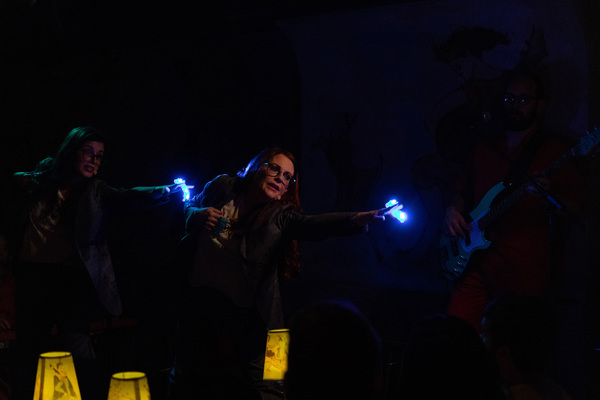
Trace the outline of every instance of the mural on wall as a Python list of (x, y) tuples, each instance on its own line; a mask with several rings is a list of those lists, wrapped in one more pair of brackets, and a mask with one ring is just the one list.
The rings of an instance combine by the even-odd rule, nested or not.
[(302, 158), (303, 190), (303, 205), (307, 212), (372, 209), (382, 207), (392, 196), (402, 203), (410, 217), (404, 225), (393, 221), (372, 228), (368, 236), (304, 245), (304, 256), (307, 277), (327, 275), (332, 279), (386, 284), (418, 290), (446, 290), (436, 253), (446, 200), (448, 183), (472, 142), (473, 124), (480, 133), (498, 129), (494, 100), (500, 94), (502, 78), (514, 68), (541, 70), (551, 95), (546, 124), (554, 130), (573, 137), (584, 134), (587, 128), (587, 107), (584, 96), (586, 64), (583, 35), (572, 6), (563, 1), (515, 0), (505, 1), (451, 1), (427, 1), (280, 21), (279, 25), (291, 42), (298, 60), (302, 87)]

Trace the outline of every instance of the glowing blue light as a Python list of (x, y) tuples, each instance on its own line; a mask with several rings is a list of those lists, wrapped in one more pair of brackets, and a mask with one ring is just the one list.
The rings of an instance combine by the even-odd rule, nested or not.
[(403, 223), (407, 220), (407, 215), (404, 211), (398, 210), (396, 210), (391, 213), (391, 215), (395, 218), (400, 222)]
[(385, 205), (386, 208), (395, 207), (391, 210), (390, 214), (395, 218), (401, 223), (403, 223), (407, 220), (408, 216), (406, 212), (402, 211), (403, 205), (397, 203), (399, 202), (395, 199), (390, 199)]
[(388, 201), (385, 205), (386, 208), (391, 207), (399, 203), (398, 202), (396, 199), (392, 199)]
[(181, 178), (175, 178), (174, 183), (181, 187), (183, 195), (182, 201), (186, 201), (189, 200), (191, 196), (189, 188), (193, 188), (193, 186), (190, 186), (186, 185), (185, 180)]

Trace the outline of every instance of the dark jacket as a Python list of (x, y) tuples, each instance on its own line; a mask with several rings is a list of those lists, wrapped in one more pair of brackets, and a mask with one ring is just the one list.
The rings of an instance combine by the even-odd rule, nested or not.
[[(122, 305), (118, 291), (112, 262), (107, 242), (107, 218), (112, 211), (131, 212), (165, 203), (168, 199), (164, 197), (153, 199), (156, 188), (152, 187), (143, 188), (121, 189), (113, 188), (103, 181), (93, 178), (87, 181), (77, 204), (73, 228), (74, 242), (79, 255), (89, 274), (101, 302), (105, 309), (112, 315), (118, 315), (122, 313)], [(40, 198), (40, 184), (36, 178), (38, 174), (26, 172), (14, 174), (14, 181), (16, 188), (17, 201), (8, 224), (10, 228), (4, 230), (9, 237), (14, 254), (18, 254), (18, 250), (22, 244), (23, 236), (31, 208)]]
[[(284, 251), (290, 240), (320, 240), (332, 236), (342, 236), (362, 232), (363, 228), (351, 225), (351, 218), (355, 212), (337, 213), (329, 213), (317, 215), (306, 215), (296, 210), (292, 204), (274, 201), (264, 206), (252, 216), (241, 241), (240, 250), (245, 274), (252, 290), (257, 308), (269, 330), (283, 327), (283, 317), (279, 287), (278, 269), (284, 265)], [(185, 204), (186, 234), (185, 241), (197, 242), (193, 239), (201, 227), (195, 227), (191, 219), (195, 208), (213, 207), (219, 209), (243, 191), (243, 178), (220, 175), (206, 185), (201, 193)]]

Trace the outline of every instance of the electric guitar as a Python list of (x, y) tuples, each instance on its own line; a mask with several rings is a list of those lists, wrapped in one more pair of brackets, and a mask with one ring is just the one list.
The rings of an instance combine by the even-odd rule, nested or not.
[[(467, 240), (443, 234), (440, 240), (440, 259), (444, 276), (451, 281), (457, 278), (464, 272), (469, 260), (475, 251), (488, 248), (492, 243), (485, 238), (485, 229), (493, 222), (525, 196), (530, 190), (530, 184), (523, 184), (497, 203), (491, 206), (495, 198), (506, 188), (502, 181), (490, 189), (476, 207), (469, 213), (471, 230), (468, 234)], [(596, 147), (600, 141), (600, 132), (598, 128), (582, 137), (579, 143), (548, 166), (539, 176), (547, 178), (575, 156), (586, 155), (590, 153), (592, 149)]]

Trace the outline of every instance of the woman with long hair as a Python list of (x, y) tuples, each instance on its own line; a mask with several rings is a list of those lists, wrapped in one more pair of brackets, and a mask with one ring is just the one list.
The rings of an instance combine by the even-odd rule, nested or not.
[(113, 211), (131, 212), (168, 202), (168, 194), (177, 192), (180, 188), (176, 185), (119, 189), (110, 186), (96, 176), (104, 158), (104, 137), (96, 128), (78, 127), (69, 132), (54, 157), (43, 159), (32, 172), (19, 172), (14, 175), (16, 201), (15, 212), (11, 213), (12, 221), (5, 230), (11, 239), (11, 249), (16, 256), (17, 308), (17, 343), (19, 351), (16, 392), (17, 398), (30, 398), (33, 388), (37, 358), (40, 353), (55, 350), (54, 338), (50, 332), (56, 327), (61, 348), (72, 353), (75, 362), (83, 397), (90, 399), (104, 397), (98, 387), (99, 376), (95, 370), (95, 357), (89, 330), (90, 320), (107, 315), (120, 315), (122, 309), (107, 241), (107, 217)]
[(368, 223), (385, 219), (381, 210), (313, 215), (305, 215), (300, 207), (298, 166), (294, 155), (283, 149), (275, 147), (259, 152), (237, 176), (221, 175), (212, 180), (185, 206), (186, 234), (185, 240), (195, 251), (179, 319), (175, 365), (172, 374), (171, 397), (175, 399), (204, 398), (235, 399), (281, 398), (282, 394), (262, 380), (262, 372), (267, 330), (283, 327), (283, 315), (279, 287), (279, 278), (293, 273), (300, 266), (296, 240), (315, 240), (363, 232)]

